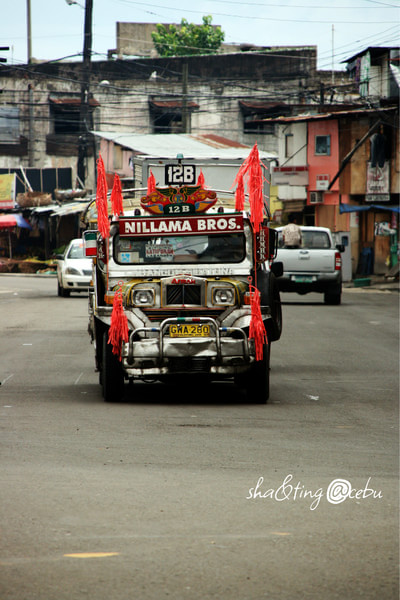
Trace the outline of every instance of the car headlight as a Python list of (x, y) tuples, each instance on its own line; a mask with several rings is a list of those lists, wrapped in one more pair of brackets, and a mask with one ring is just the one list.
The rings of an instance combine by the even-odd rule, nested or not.
[(65, 274), (68, 275), (81, 275), (81, 272), (79, 270), (72, 267), (67, 267), (65, 271)]
[(140, 289), (132, 292), (132, 301), (133, 305), (138, 306), (152, 306), (154, 303), (154, 289)]
[(225, 306), (229, 306), (234, 304), (235, 296), (233, 288), (217, 288), (213, 290), (213, 304)]

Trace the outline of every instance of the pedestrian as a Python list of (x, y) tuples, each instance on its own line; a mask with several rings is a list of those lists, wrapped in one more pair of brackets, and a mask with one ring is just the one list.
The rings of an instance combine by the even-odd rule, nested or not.
[(282, 231), (284, 244), (284, 247), (289, 248), (298, 248), (301, 246), (302, 240), (301, 228), (297, 224), (297, 220), (295, 214), (290, 214), (288, 218), (288, 224), (284, 227)]

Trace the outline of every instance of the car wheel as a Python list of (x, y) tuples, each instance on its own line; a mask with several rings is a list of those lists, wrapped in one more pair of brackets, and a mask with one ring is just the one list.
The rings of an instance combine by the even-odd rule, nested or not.
[(124, 391), (124, 375), (120, 361), (112, 351), (112, 345), (108, 343), (108, 331), (106, 331), (103, 336), (103, 350), (101, 370), (101, 379), (103, 391), (103, 397), (106, 402), (117, 402), (123, 399)]
[(328, 305), (340, 305), (341, 303), (341, 289), (340, 291), (331, 293), (332, 292), (328, 292), (324, 293), (324, 303)]
[(260, 404), (265, 404), (268, 402), (270, 390), (270, 346), (266, 343), (263, 347), (263, 359), (254, 363), (250, 370), (245, 376), (244, 385), (248, 399), (251, 403)]
[(57, 292), (59, 297), (68, 297), (70, 296), (70, 292), (71, 291), (64, 289), (58, 280), (58, 288)]

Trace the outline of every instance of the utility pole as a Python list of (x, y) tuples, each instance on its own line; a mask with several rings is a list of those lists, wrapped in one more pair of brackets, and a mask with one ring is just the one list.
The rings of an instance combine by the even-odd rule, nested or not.
[(31, 28), (31, 5), (30, 0), (27, 0), (27, 63), (30, 64), (32, 59), (32, 47)]
[(188, 133), (188, 117), (187, 93), (188, 77), (188, 62), (184, 59), (182, 67), (182, 126), (182, 133)]
[(84, 35), (83, 58), (81, 85), (80, 120), (78, 154), (77, 174), (82, 183), (85, 184), (86, 172), (86, 163), (88, 143), (89, 121), (90, 116), (89, 103), (89, 93), (91, 65), (92, 41), (92, 22), (93, 0), (86, 0), (85, 9)]

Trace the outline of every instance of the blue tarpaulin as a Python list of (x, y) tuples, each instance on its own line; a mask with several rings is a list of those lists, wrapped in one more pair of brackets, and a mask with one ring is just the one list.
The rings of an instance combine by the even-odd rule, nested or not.
[(395, 212), (400, 213), (400, 206), (385, 205), (381, 205), (375, 204), (359, 206), (343, 204), (339, 204), (339, 213), (360, 212), (364, 212), (369, 210), (373, 208), (381, 210), (387, 210)]

